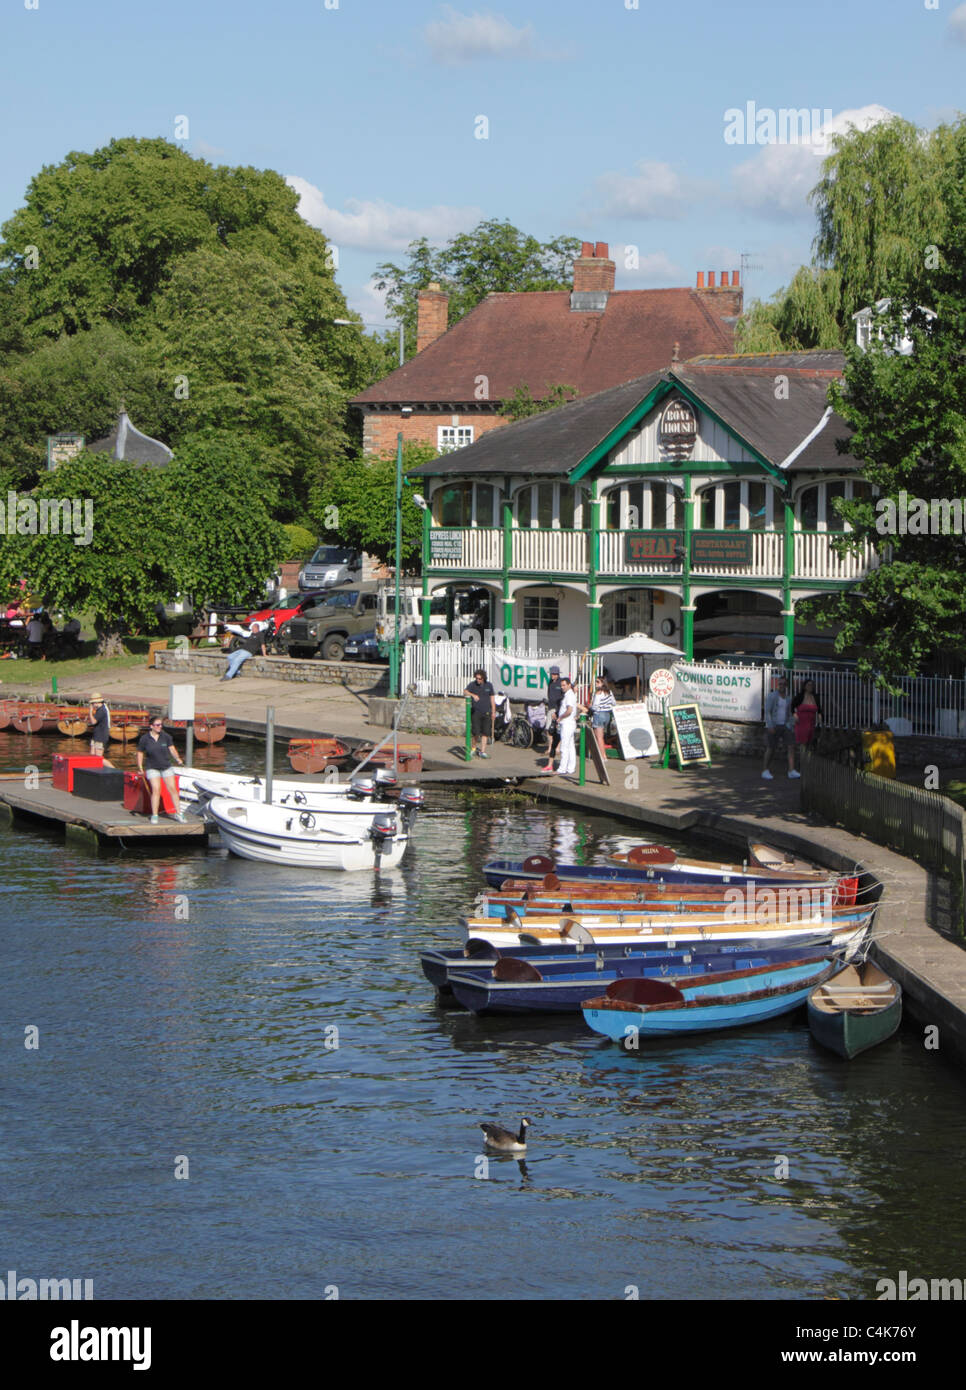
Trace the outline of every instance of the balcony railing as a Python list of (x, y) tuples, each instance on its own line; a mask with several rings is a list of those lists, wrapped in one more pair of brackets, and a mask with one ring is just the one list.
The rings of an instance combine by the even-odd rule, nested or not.
[[(519, 528), (511, 532), (511, 572), (545, 577), (588, 573), (590, 556), (590, 535), (588, 531)], [(838, 553), (833, 544), (842, 533), (826, 532), (795, 532), (792, 577), (797, 580), (855, 581), (879, 563), (872, 544), (866, 541), (858, 552)], [(782, 531), (765, 532), (701, 531), (694, 535), (734, 540), (739, 537), (751, 541), (749, 558), (726, 558), (691, 564), (691, 578), (760, 578), (779, 582), (783, 575), (785, 537)], [(503, 560), (503, 530), (496, 528), (470, 528), (446, 531), (447, 544), (436, 546), (430, 569), (499, 573)], [(598, 575), (603, 578), (615, 576), (681, 575), (681, 559), (628, 559), (624, 531), (600, 532)]]

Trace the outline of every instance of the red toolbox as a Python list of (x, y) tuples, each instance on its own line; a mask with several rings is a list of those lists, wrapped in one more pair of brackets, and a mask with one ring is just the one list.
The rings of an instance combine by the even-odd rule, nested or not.
[[(136, 814), (150, 815), (151, 811), (150, 789), (146, 778), (137, 772), (127, 771), (124, 775), (124, 788), (123, 803), (126, 810)], [(162, 777), (160, 809), (173, 814), (179, 809), (179, 803), (175, 804), (168, 790), (167, 784)], [(174, 779), (175, 795), (178, 796), (179, 780), (177, 774)]]
[(74, 771), (79, 768), (102, 768), (104, 761), (102, 755), (53, 755), (52, 761), (53, 767), (53, 788), (73, 793)]

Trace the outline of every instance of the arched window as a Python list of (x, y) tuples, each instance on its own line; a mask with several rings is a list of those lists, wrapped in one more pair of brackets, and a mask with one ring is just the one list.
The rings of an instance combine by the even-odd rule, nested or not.
[(474, 527), (496, 527), (501, 524), (499, 513), (499, 492), (493, 485), (479, 482), (459, 482), (437, 489), (432, 498), (432, 513), (435, 524), (441, 527), (461, 528)]
[(605, 505), (604, 522), (607, 529), (646, 530), (682, 529), (684, 524), (684, 499), (682, 489), (662, 480), (625, 483), (609, 490), (604, 496)]
[(848, 501), (867, 499), (877, 495), (877, 489), (863, 478), (831, 479), (830, 480), (808, 485), (799, 492), (796, 501), (796, 515), (799, 528), (804, 531), (829, 531), (838, 532), (851, 529), (840, 515), (835, 504), (837, 499)]
[(775, 489), (770, 483), (751, 479), (744, 479), (713, 484), (701, 490), (698, 495), (698, 523), (701, 529), (766, 531), (775, 529), (781, 518), (780, 503), (776, 502)]
[(517, 525), (522, 528), (547, 529), (581, 529), (583, 524), (583, 508), (584, 490), (574, 488), (567, 483), (543, 482), (522, 488), (516, 495), (515, 512)]
[(625, 637), (634, 632), (649, 633), (653, 618), (653, 602), (651, 589), (642, 587), (621, 590), (604, 594), (601, 605), (600, 635), (603, 641)]

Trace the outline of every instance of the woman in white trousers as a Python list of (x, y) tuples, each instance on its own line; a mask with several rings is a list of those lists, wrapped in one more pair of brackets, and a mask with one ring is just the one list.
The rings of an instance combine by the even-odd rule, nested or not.
[(572, 776), (576, 771), (576, 752), (575, 741), (577, 704), (570, 680), (563, 676), (561, 683), (564, 693), (558, 712), (557, 723), (560, 735), (560, 759), (557, 771), (560, 776)]

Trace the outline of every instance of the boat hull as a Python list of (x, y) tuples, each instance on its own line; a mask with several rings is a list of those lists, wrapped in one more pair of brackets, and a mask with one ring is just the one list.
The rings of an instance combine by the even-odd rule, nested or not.
[(594, 1031), (626, 1046), (634, 1046), (640, 1038), (674, 1037), (722, 1030), (764, 1021), (788, 1014), (804, 1004), (813, 988), (835, 969), (826, 963), (807, 962), (782, 966), (773, 970), (745, 972), (743, 979), (728, 975), (720, 976), (712, 983), (700, 983), (681, 986), (687, 997), (683, 1004), (657, 1004), (641, 1008), (608, 1006), (604, 1000), (593, 1001), (582, 1009), (585, 1020)]
[(799, 884), (811, 886), (823, 884), (827, 878), (825, 871), (816, 871), (814, 875), (795, 877), (780, 871), (763, 868), (745, 870), (737, 866), (701, 864), (696, 861), (671, 864), (659, 864), (649, 867), (636, 867), (622, 863), (592, 866), (561, 864), (530, 869), (526, 867), (526, 862), (495, 860), (484, 865), (484, 873), (488, 884), (498, 889), (508, 880), (524, 880), (528, 882), (541, 882), (550, 871), (564, 884), (577, 883), (597, 884), (604, 883), (630, 884), (645, 883), (710, 883), (772, 886)]
[(390, 840), (377, 844), (368, 834), (357, 837), (301, 826), (299, 816), (274, 806), (231, 801), (227, 798), (215, 798), (209, 803), (208, 811), (226, 847), (238, 857), (292, 867), (354, 871), (389, 869), (400, 863), (408, 845), (408, 834), (401, 830)]
[[(894, 1036), (900, 1025), (902, 1016), (902, 988), (872, 964), (849, 967), (811, 992), (808, 1001), (808, 1021), (813, 1036), (818, 1043), (847, 1061)], [(848, 980), (857, 982), (858, 992), (850, 994)]]

